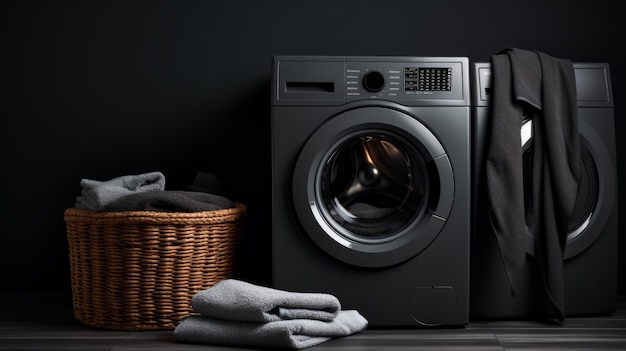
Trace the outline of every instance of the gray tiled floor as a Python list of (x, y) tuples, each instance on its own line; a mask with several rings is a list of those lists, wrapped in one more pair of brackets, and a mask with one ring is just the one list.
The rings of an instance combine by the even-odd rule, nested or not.
[[(382, 351), (429, 350), (484, 350), (626, 350), (626, 297), (619, 297), (619, 311), (612, 315), (578, 318), (568, 318), (564, 324), (560, 325), (531, 321), (476, 321), (463, 328), (411, 329), (369, 329), (349, 337), (332, 340), (315, 347), (311, 350), (363, 351), (370, 350)], [(68, 296), (61, 295), (19, 294), (0, 294), (0, 350), (110, 350), (121, 351), (156, 350), (194, 350), (217, 351), (251, 350), (228, 347), (180, 344), (176, 343), (170, 331), (156, 331), (138, 332), (101, 330), (82, 325), (73, 318), (71, 302)]]

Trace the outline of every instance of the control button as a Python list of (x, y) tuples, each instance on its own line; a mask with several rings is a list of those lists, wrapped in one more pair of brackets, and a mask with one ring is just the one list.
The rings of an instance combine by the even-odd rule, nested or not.
[(371, 92), (378, 92), (382, 90), (385, 85), (385, 78), (380, 72), (376, 71), (372, 71), (365, 74), (363, 78), (363, 84), (365, 89)]

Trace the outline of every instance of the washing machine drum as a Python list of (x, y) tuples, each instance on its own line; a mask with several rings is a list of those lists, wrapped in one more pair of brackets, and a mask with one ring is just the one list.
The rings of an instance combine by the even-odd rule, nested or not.
[(434, 240), (443, 227), (450, 212), (454, 196), (454, 179), (449, 159), (443, 147), (432, 132), (416, 118), (404, 112), (384, 107), (365, 107), (344, 112), (331, 118), (313, 133), (300, 152), (293, 174), (293, 196), (295, 209), (304, 230), (317, 246), (335, 259), (361, 267), (383, 267), (400, 263), (418, 254)]

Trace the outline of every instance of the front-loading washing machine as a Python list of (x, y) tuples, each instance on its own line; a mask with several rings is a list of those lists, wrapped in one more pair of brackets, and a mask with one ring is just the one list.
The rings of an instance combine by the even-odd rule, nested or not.
[[(564, 307), (566, 316), (610, 313), (616, 310), (617, 250), (617, 210), (616, 153), (612, 94), (609, 67), (602, 63), (574, 63), (581, 148), (581, 171), (575, 207), (569, 221), (563, 264), (564, 274)], [(472, 75), (474, 122), (473, 217), (471, 281), (471, 318), (495, 318), (544, 317), (552, 315), (552, 307), (546, 295), (539, 264), (535, 258), (532, 232), (527, 230), (527, 259), (524, 267), (512, 277), (512, 282), (509, 282), (497, 241), (489, 220), (486, 192), (485, 166), (488, 128), (490, 116), (491, 68), (490, 63), (473, 63)], [(530, 120), (525, 120), (520, 130), (520, 145), (523, 149), (524, 172), (530, 171), (532, 139)]]
[(470, 109), (469, 64), (468, 58), (400, 57), (282, 56), (273, 59), (272, 98), (273, 286), (292, 291), (332, 293), (340, 300), (343, 309), (356, 309), (367, 318), (371, 326), (462, 326), (469, 321), (470, 165)]

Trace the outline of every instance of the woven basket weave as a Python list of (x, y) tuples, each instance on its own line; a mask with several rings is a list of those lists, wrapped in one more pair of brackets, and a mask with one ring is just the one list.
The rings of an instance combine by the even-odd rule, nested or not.
[(74, 208), (67, 209), (64, 214), (66, 224), (70, 255), (71, 280), (74, 314), (79, 321), (87, 325), (105, 329), (128, 330), (163, 330), (174, 329), (182, 319), (191, 312), (190, 301), (194, 294), (232, 275), (246, 210), (245, 204), (237, 204), (235, 208), (204, 212), (182, 213), (147, 211), (121, 212), (95, 212)]

